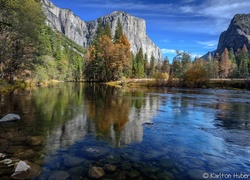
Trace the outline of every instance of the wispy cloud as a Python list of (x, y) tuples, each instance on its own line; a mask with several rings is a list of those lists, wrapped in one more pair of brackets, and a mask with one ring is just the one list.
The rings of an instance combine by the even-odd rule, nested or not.
[(218, 43), (218, 41), (216, 40), (213, 40), (209, 41), (197, 41), (197, 43), (201, 45), (205, 48), (216, 48), (216, 47)]
[(165, 54), (176, 54), (176, 50), (172, 49), (168, 49), (165, 48), (161, 49), (162, 53)]

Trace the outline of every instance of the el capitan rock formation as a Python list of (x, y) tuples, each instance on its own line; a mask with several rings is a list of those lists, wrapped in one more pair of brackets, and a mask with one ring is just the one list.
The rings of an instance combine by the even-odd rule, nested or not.
[[(43, 10), (47, 18), (47, 24), (53, 28), (61, 32), (74, 41), (85, 48), (89, 46), (95, 35), (98, 24), (97, 20), (86, 22), (82, 20), (71, 11), (67, 9), (61, 9), (53, 4), (50, 0), (42, 0), (43, 4)], [(123, 27), (123, 31), (126, 35), (131, 45), (131, 50), (134, 54), (138, 52), (141, 46), (143, 51), (147, 55), (149, 59), (152, 55), (158, 60), (162, 59), (162, 55), (161, 51), (148, 36), (146, 33), (146, 25), (145, 20), (128, 14), (124, 12), (120, 11), (116, 11), (108, 15), (100, 17), (102, 24), (106, 24), (108, 21), (111, 27), (112, 34), (114, 34), (118, 19), (119, 17)]]

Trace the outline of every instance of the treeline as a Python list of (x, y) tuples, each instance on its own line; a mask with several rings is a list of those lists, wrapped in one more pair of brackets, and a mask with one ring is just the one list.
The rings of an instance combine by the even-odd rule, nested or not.
[(171, 78), (178, 78), (183, 86), (194, 87), (200, 87), (207, 84), (208, 80), (214, 78), (214, 79), (235, 78), (245, 78), (250, 75), (250, 58), (248, 50), (245, 44), (241, 49), (238, 49), (235, 53), (232, 48), (228, 51), (227, 47), (221, 54), (217, 53), (213, 56), (210, 54), (206, 60), (200, 58), (196, 58), (192, 61), (191, 55), (186, 52), (176, 51), (176, 55), (173, 60), (172, 64), (170, 64), (167, 56), (162, 63), (162, 66), (165, 72), (169, 74)]
[(83, 48), (59, 32), (54, 31), (45, 24), (45, 17), (41, 9), (41, 5), (40, 1), (34, 0), (0, 0), (0, 78), (8, 80), (9, 83), (14, 83), (14, 79), (23, 80), (31, 79), (37, 81), (45, 81), (54, 79), (67, 81), (71, 80), (78, 81), (83, 79), (83, 75), (84, 67), (83, 58), (85, 51)]

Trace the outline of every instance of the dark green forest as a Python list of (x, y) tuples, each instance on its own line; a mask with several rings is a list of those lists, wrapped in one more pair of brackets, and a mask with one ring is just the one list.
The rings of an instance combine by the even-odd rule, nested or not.
[(110, 25), (108, 23), (104, 24), (99, 20), (96, 36), (90, 46), (86, 49), (78, 45), (63, 34), (46, 25), (46, 18), (42, 11), (42, 4), (37, 0), (0, 0), (0, 79), (12, 84), (16, 81), (26, 81), (43, 82), (51, 80), (68, 81), (99, 81), (103, 82), (120, 80), (130, 78), (165, 78), (170, 79), (177, 78), (182, 80), (183, 85), (191, 84), (200, 86), (209, 79), (214, 78), (244, 78), (248, 76), (250, 72), (249, 52), (245, 44), (241, 49), (235, 50), (226, 48), (222, 54), (215, 54), (215, 56), (209, 56), (207, 60), (199, 58), (192, 59), (190, 53), (176, 50), (176, 55), (171, 64), (167, 57), (162, 60), (156, 59), (154, 56), (148, 57), (141, 47), (137, 54), (132, 54), (130, 50), (130, 44), (126, 36), (123, 31), (120, 19), (117, 24), (114, 36), (112, 37)]

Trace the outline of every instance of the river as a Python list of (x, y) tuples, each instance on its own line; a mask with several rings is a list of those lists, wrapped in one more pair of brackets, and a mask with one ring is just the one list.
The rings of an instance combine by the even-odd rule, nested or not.
[[(104, 179), (234, 179), (241, 178), (250, 180), (250, 91), (244, 91), (203, 89), (138, 88), (120, 88), (103, 85), (79, 83), (59, 83), (50, 86), (16, 91), (10, 94), (0, 96), (0, 117), (10, 113), (15, 113), (21, 115), (21, 120), (14, 122), (0, 123), (0, 152), (13, 159), (24, 160), (36, 170), (29, 177), (35, 179), (83, 179), (94, 178), (99, 174)], [(0, 170), (0, 179), (8, 179), (11, 173)], [(92, 172), (94, 166), (99, 168)]]

